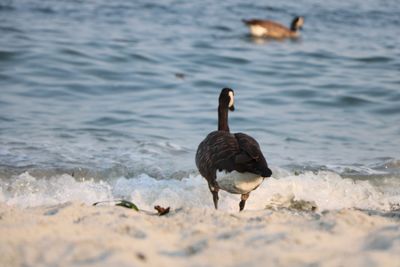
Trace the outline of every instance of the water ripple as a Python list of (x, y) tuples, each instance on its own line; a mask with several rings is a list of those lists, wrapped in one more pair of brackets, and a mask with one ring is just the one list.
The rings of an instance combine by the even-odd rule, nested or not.
[[(221, 87), (232, 87), (235, 91), (236, 111), (230, 114), (231, 130), (247, 131), (256, 136), (273, 165), (293, 164), (307, 167), (311, 161), (325, 167), (328, 163), (347, 164), (367, 164), (381, 158), (398, 158), (399, 72), (400, 67), (398, 42), (399, 6), (396, 0), (387, 0), (384, 5), (376, 1), (351, 0), (345, 3), (331, 2), (322, 4), (310, 0), (269, 4), (234, 0), (229, 2), (189, 1), (173, 4), (142, 1), (33, 1), (5, 1), (0, 2), (0, 82), (1, 86), (0, 107), (0, 149), (10, 151), (0, 159), (12, 165), (29, 164), (69, 165), (73, 162), (89, 162), (86, 167), (91, 170), (118, 161), (130, 166), (130, 161), (158, 173), (173, 161), (178, 162), (174, 171), (187, 171), (195, 169), (193, 158), (197, 145), (208, 132), (216, 128), (218, 96)], [(294, 15), (305, 15), (306, 23), (298, 41), (276, 41), (250, 38), (241, 18), (270, 18), (288, 26)], [(186, 147), (189, 155), (156, 145), (160, 140)], [(99, 162), (90, 160), (96, 155)]]
[(0, 62), (8, 61), (12, 61), (16, 58), (18, 54), (17, 52), (7, 51), (1, 51), (0, 49)]
[(94, 120), (90, 121), (87, 122), (88, 125), (101, 126), (111, 126), (123, 124), (137, 124), (142, 125), (146, 123), (142, 120), (136, 119), (124, 119), (113, 117), (101, 117)]

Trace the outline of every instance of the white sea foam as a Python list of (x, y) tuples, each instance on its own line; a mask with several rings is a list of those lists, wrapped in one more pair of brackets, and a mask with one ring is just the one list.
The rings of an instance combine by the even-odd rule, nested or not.
[[(79, 201), (90, 205), (98, 201), (123, 198), (134, 202), (142, 209), (152, 209), (154, 205), (168, 206), (178, 208), (183, 206), (205, 208), (213, 208), (212, 198), (205, 180), (199, 175), (194, 175), (181, 179), (156, 179), (144, 174), (128, 179), (123, 177), (109, 181), (97, 181), (90, 179), (83, 181), (77, 181), (67, 174), (47, 179), (38, 179), (26, 172), (12, 179), (7, 183), (1, 181), (0, 194), (0, 201), (11, 205), (26, 206), (51, 205), (71, 201)], [(275, 169), (273, 178), (266, 179), (259, 188), (252, 192), (246, 204), (246, 209), (263, 209), (272, 202), (284, 201), (288, 199), (314, 201), (320, 211), (348, 208), (383, 210), (390, 210), (392, 206), (400, 205), (400, 193), (384, 187), (377, 187), (366, 181), (357, 181), (343, 178), (333, 172), (321, 172), (315, 173), (309, 172), (299, 175), (295, 175), (281, 169)], [(240, 196), (220, 191), (220, 198), (219, 205), (221, 211), (237, 211)]]
[(15, 177), (8, 182), (0, 181), (0, 201), (5, 202), (10, 205), (16, 205), (25, 207), (45, 205), (50, 205), (62, 203), (69, 201), (78, 201), (86, 203), (91, 203), (101, 199), (112, 198), (111, 191), (111, 186), (105, 182), (95, 182), (91, 180), (77, 182), (71, 175), (66, 174), (45, 179), (38, 179), (26, 172), (16, 177)]

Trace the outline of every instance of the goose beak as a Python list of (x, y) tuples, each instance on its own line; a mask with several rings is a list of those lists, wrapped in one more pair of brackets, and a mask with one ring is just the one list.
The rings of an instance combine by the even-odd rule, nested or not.
[(235, 109), (234, 105), (231, 105), (229, 108), (230, 111), (234, 111)]

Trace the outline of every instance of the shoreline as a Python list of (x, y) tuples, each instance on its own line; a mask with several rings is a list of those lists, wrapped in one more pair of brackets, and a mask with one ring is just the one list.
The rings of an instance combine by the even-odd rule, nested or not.
[(80, 203), (68, 202), (60, 205), (23, 208), (0, 203), (0, 266), (191, 266), (399, 266), (400, 258), (400, 214), (396, 212), (388, 213), (370, 212), (351, 209), (345, 209), (320, 213), (285, 209), (246, 210), (242, 212), (228, 212), (206, 208), (187, 208), (173, 209), (164, 216), (159, 216), (115, 206), (90, 206)]

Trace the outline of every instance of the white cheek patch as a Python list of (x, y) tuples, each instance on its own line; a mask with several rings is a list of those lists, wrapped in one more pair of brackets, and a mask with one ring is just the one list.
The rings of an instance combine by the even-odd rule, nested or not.
[(232, 107), (234, 104), (234, 96), (232, 91), (231, 91), (228, 93), (230, 97), (229, 107)]
[(304, 19), (302, 17), (300, 18), (299, 19), (297, 23), (297, 27), (302, 27), (304, 23)]

